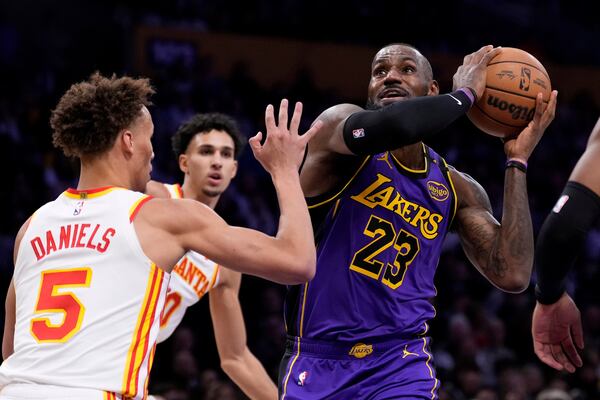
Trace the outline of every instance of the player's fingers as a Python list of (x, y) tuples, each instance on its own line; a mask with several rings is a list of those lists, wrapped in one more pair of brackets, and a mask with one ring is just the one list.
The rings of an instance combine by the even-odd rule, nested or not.
[(549, 346), (543, 344), (539, 342), (534, 342), (534, 351), (538, 358), (547, 365), (557, 370), (561, 371), (563, 370), (563, 366), (555, 360), (551, 353)]
[(543, 115), (546, 110), (544, 109), (543, 96), (541, 92), (536, 95), (535, 109), (534, 118), (537, 124), (541, 120)]
[(469, 60), (469, 62), (476, 64), (480, 62), (486, 53), (490, 51), (490, 50), (494, 47), (490, 45), (487, 45), (483, 46), (475, 52), (470, 55), (471, 56)]
[(267, 131), (272, 131), (277, 128), (274, 114), (274, 108), (272, 104), (270, 104), (266, 107), (265, 114), (265, 123)]
[(261, 150), (261, 141), (263, 136), (262, 132), (259, 131), (257, 134), (249, 139), (249, 144), (254, 154), (259, 151)]
[(557, 90), (553, 90), (550, 95), (549, 101), (547, 106), (545, 110), (545, 114), (550, 121), (554, 120), (556, 108), (557, 102), (557, 98), (558, 94)]
[(466, 55), (463, 59), (463, 64), (469, 64), (473, 57), (473, 53)]
[(562, 346), (559, 342), (559, 344), (554, 344), (550, 345), (552, 354), (555, 360), (563, 366), (563, 368), (572, 373), (575, 369), (571, 363), (563, 350)]
[(298, 133), (298, 129), (301, 121), (301, 117), (303, 108), (303, 104), (300, 102), (296, 102), (295, 106), (290, 125), (290, 132), (296, 135)]
[(579, 367), (582, 365), (582, 361), (578, 353), (572, 338), (570, 335), (569, 337), (564, 339), (561, 343), (563, 351), (571, 364)]
[(480, 64), (488, 65), (491, 59), (492, 59), (500, 53), (502, 49), (501, 47), (495, 47), (497, 48), (493, 48), (489, 51), (483, 54), (480, 60)]
[(571, 333), (573, 337), (574, 342), (580, 350), (584, 348), (584, 343), (583, 332), (582, 328), (581, 321), (578, 321), (578, 322), (572, 325), (571, 328)]
[(323, 121), (317, 120), (304, 135), (301, 136), (301, 137), (305, 144), (309, 142), (321, 129), (323, 125)]
[(282, 99), (280, 104), (278, 122), (278, 126), (287, 129), (288, 125), (288, 100), (286, 99)]

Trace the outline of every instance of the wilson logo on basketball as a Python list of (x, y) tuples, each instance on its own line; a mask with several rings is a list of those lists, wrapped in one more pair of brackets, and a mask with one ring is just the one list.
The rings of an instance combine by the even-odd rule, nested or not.
[(498, 109), (511, 115), (513, 120), (523, 120), (528, 121), (532, 119), (535, 111), (535, 107), (531, 108), (526, 107), (514, 104), (501, 99), (490, 94), (487, 98), (487, 105)]
[(449, 196), (449, 190), (442, 184), (438, 182), (432, 181), (427, 181), (427, 187), (431, 197), (435, 200), (440, 201), (445, 201)]
[(357, 358), (363, 358), (371, 354), (373, 351), (372, 345), (369, 345), (361, 343), (356, 343), (351, 349), (348, 354)]

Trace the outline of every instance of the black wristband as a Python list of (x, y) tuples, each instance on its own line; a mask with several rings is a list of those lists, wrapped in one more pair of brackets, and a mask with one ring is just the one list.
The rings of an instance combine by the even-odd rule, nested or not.
[(505, 163), (505, 168), (513, 167), (516, 168), (525, 173), (527, 172), (527, 163), (521, 161), (516, 159), (510, 159)]

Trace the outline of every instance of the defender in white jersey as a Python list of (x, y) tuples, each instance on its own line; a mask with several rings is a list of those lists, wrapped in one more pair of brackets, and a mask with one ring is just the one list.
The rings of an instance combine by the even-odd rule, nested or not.
[(30, 381), (57, 386), (68, 386), (103, 389), (105, 398), (115, 398), (115, 392), (134, 399), (145, 392), (158, 329), (158, 322), (164, 304), (169, 274), (154, 264), (144, 253), (137, 237), (133, 222), (138, 211), (149, 196), (120, 188), (110, 187), (96, 190), (80, 191), (69, 189), (52, 202), (45, 205), (33, 215), (18, 248), (13, 280), (18, 298), (14, 342), (15, 355), (4, 362), (0, 371), (0, 380), (9, 378), (13, 381)]
[(296, 283), (309, 280), (315, 273), (315, 252), (309, 215), (299, 184), (298, 170), (307, 142), (321, 126), (314, 126), (304, 135), (297, 135), (302, 105), (297, 104), (288, 130), (287, 100), (281, 102), (279, 116), (280, 125), (276, 123), (272, 105), (266, 111), (267, 141), (261, 146), (261, 132), (249, 140), (253, 153), (271, 175), (278, 195), (281, 218), (276, 238), (248, 229), (229, 226), (209, 208), (195, 201), (152, 198), (136, 191), (144, 190), (151, 171), (153, 122), (147, 108), (153, 90), (148, 80), (113, 76), (108, 78), (96, 73), (87, 81), (73, 85), (61, 99), (51, 118), (54, 142), (66, 155), (80, 158), (81, 170), (77, 189), (69, 189), (56, 200), (42, 207), (20, 229), (15, 242), (15, 271), (6, 298), (6, 316), (2, 349), (4, 361), (0, 367), (0, 399), (48, 399), (52, 400), (143, 399), (147, 397), (146, 386), (159, 325), (159, 314), (163, 306), (168, 274), (179, 259), (189, 250), (197, 251), (234, 269), (283, 283)]
[[(176, 265), (171, 276), (165, 306), (161, 320), (158, 342), (167, 339), (181, 322), (188, 307), (192, 306), (208, 293), (210, 302), (210, 312), (222, 368), (235, 383), (252, 399), (276, 400), (277, 388), (261, 363), (248, 348), (244, 320), (238, 296), (241, 282), (241, 274), (225, 268), (197, 252), (189, 251)], [(162, 184), (152, 180), (148, 184), (145, 192), (157, 197), (186, 198), (196, 200), (214, 209), (223, 193), (237, 173), (237, 160), (243, 148), (243, 141), (235, 120), (222, 113), (205, 113), (195, 115), (182, 125), (172, 137), (173, 150), (178, 160), (179, 166), (184, 175), (183, 184)]]

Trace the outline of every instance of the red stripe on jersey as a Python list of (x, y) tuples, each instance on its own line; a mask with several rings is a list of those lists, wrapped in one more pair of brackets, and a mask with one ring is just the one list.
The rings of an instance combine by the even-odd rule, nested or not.
[(178, 184), (175, 184), (175, 188), (178, 194), (179, 198), (184, 198), (184, 195), (182, 187)]
[(132, 223), (134, 220), (137, 214), (143, 205), (149, 200), (153, 198), (152, 196), (147, 195), (147, 196), (141, 199), (130, 213), (130, 222)]
[[(149, 289), (143, 303), (143, 310), (133, 335), (135, 339), (132, 344), (129, 352), (130, 356), (127, 362), (128, 368), (126, 372), (126, 377), (123, 390), (124, 395), (132, 395), (134, 398), (137, 393), (137, 385), (139, 370), (144, 359), (148, 344), (148, 336), (150, 332), (156, 311), (157, 300), (160, 295), (160, 290), (162, 283), (164, 271), (154, 265), (150, 282)], [(142, 340), (147, 341), (138, 363), (138, 351)], [(135, 381), (135, 386), (131, 388), (132, 381)], [(150, 313), (152, 313), (152, 319), (148, 319)]]

